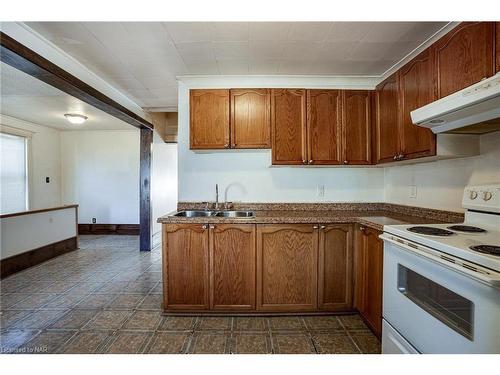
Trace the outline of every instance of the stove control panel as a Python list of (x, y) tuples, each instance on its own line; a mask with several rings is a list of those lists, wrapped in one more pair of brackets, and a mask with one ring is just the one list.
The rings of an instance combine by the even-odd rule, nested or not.
[(464, 191), (462, 203), (463, 208), (482, 211), (487, 212), (491, 212), (500, 213), (500, 184), (494, 184), (492, 185), (483, 185), (467, 186)]

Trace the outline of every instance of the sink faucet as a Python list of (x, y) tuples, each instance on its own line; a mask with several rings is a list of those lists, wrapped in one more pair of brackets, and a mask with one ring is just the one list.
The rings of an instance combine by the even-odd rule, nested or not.
[(215, 185), (216, 197), (214, 209), (216, 210), (219, 210), (219, 197), (218, 188), (218, 184)]

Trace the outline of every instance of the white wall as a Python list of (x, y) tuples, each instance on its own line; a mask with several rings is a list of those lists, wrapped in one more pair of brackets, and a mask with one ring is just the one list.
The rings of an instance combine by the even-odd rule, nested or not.
[(0, 219), (1, 241), (1, 250), (0, 259), (4, 259), (31, 250), (76, 236), (76, 209), (74, 207), (59, 210), (9, 217)]
[[(0, 124), (9, 127), (31, 132), (31, 153), (29, 163), (30, 182), (29, 191), (30, 209), (37, 209), (53, 207), (61, 205), (61, 173), (60, 162), (61, 158), (60, 151), (60, 131), (51, 128), (4, 115), (0, 115)], [(50, 182), (46, 183), (46, 177), (50, 177)]]
[(151, 191), (152, 221), (153, 245), (161, 243), (161, 224), (157, 222), (157, 218), (175, 210), (177, 205), (177, 144), (166, 144), (155, 131), (154, 134), (152, 152), (151, 179)]
[[(189, 88), (199, 87), (190, 82), (189, 86), (183, 82), (179, 82), (179, 102), (178, 117), (179, 125), (178, 146), (179, 168), (179, 201), (206, 201), (215, 199), (215, 183), (219, 184), (221, 200), (253, 202), (301, 202), (340, 201), (382, 201), (384, 197), (384, 171), (380, 168), (325, 168), (271, 167), (271, 150), (226, 150), (210, 152), (196, 152), (189, 150)], [(246, 76), (246, 80), (238, 86), (238, 81), (222, 82), (227, 87), (274, 87), (264, 81), (250, 81)], [(325, 197), (317, 197), (317, 184), (325, 186)], [(306, 80), (294, 82), (297, 87), (309, 87)], [(218, 87), (216, 82), (210, 81), (203, 84), (212, 87)]]
[(97, 223), (116, 224), (139, 224), (139, 145), (140, 139), (139, 130), (132, 129), (121, 131), (67, 131), (61, 132), (62, 180), (62, 204), (79, 203), (79, 223), (92, 223), (92, 218), (96, 218)]
[[(480, 139), (480, 155), (475, 157), (460, 159), (448, 160), (404, 166), (397, 166), (385, 168), (385, 189), (387, 202), (398, 203), (417, 206), (462, 211), (461, 203), (464, 186), (471, 184), (477, 184), (500, 183), (500, 132), (482, 135)], [(409, 198), (410, 185), (417, 186), (417, 198)]]

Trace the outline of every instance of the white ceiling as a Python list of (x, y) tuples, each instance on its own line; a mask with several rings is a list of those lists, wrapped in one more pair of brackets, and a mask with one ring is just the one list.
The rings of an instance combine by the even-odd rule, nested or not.
[(380, 76), (448, 23), (444, 22), (161, 22), (31, 22), (26, 24), (54, 43), (143, 107), (177, 107), (177, 94), (176, 75), (305, 75), (339, 76)]
[[(132, 126), (45, 83), (2, 62), (0, 66), (0, 113), (49, 127), (61, 130), (131, 130)], [(87, 116), (88, 120), (83, 125), (75, 125), (68, 122), (64, 116), (65, 113), (78, 113)]]

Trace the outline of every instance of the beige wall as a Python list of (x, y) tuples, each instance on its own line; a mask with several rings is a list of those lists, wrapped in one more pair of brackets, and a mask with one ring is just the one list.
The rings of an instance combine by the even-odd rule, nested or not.
[[(482, 135), (480, 141), (481, 152), (479, 156), (461, 159), (437, 161), (437, 162), (403, 166), (398, 166), (385, 168), (385, 198), (387, 202), (406, 204), (424, 207), (448, 209), (456, 211), (462, 211), (461, 204), (463, 190), (466, 185), (477, 184), (500, 183), (500, 132)], [(417, 193), (416, 198), (409, 198), (411, 185), (417, 186)]]

